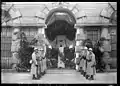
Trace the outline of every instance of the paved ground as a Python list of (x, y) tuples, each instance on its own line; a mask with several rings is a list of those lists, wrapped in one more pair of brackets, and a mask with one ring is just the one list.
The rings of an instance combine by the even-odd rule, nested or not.
[(38, 83), (47, 84), (58, 83), (63, 84), (61, 83), (67, 84), (72, 83), (70, 84), (75, 83), (75, 84), (82, 83), (111, 83), (109, 84), (117, 83), (117, 72), (107, 73), (97, 73), (96, 75), (96, 79), (91, 81), (85, 79), (80, 73), (75, 71), (76, 70), (70, 70), (66, 69), (68, 70), (64, 69), (65, 70), (59, 69), (53, 69), (55, 70), (50, 69), (52, 70), (47, 70), (47, 74), (46, 74), (43, 76), (42, 77), (40, 80), (32, 80), (31, 77), (30, 73), (5, 73), (1, 72), (1, 83), (25, 83), (29, 84), (34, 83)]

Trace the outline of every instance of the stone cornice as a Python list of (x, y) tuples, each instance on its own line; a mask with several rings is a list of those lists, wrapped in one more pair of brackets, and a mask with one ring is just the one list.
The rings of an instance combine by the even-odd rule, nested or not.
[[(77, 23), (79, 24), (75, 24), (76, 29), (77, 27), (81, 27), (92, 26), (103, 26), (101, 27), (108, 26), (106, 27), (113, 26), (117, 26), (117, 24), (83, 24)], [(21, 24), (17, 23), (19, 24), (7, 25), (2, 25), (2, 27), (7, 26), (19, 27), (20, 26), (31, 26), (44, 27), (46, 28), (46, 25), (41, 23), (42, 24), (36, 24), (38, 23), (32, 24), (34, 23), (30, 24)]]
[(46, 25), (44, 24), (35, 24), (37, 23), (33, 24), (34, 23), (30, 24), (22, 24), (16, 23), (18, 24), (14, 23), (13, 25), (2, 25), (2, 27), (10, 26), (14, 27), (18, 27), (27, 26), (40, 27), (41, 28), (45, 27), (46, 29)]
[(108, 26), (106, 27), (113, 26), (117, 26), (117, 24), (79, 24), (81, 23), (75, 25), (76, 28), (79, 27), (80, 27), (93, 26), (100, 26), (104, 27)]

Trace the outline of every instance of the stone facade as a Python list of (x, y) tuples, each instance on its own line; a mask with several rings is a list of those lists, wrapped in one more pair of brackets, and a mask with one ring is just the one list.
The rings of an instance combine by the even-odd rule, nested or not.
[[(117, 22), (110, 18), (111, 17), (116, 19), (116, 10), (114, 14), (114, 10), (107, 4), (109, 3), (97, 3), (89, 4), (91, 3), (86, 3), (86, 5), (81, 3), (77, 4), (72, 4), (66, 3), (68, 4), (62, 3), (63, 4), (56, 3), (56, 4), (38, 5), (34, 5), (29, 8), (30, 7), (27, 7), (23, 9), (18, 5), (16, 4), (10, 11), (11, 18), (14, 18), (11, 21), (12, 21), (12, 25), (10, 21), (8, 23), (7, 21), (6, 25), (15, 26), (26, 26), (24, 27), (30, 26), (34, 26), (36, 27), (38, 31), (36, 31), (44, 36), (45, 36), (45, 31), (44, 31), (46, 27), (42, 27), (45, 26), (46, 26), (45, 23), (46, 18), (48, 14), (51, 10), (56, 8), (59, 7), (65, 7), (67, 9), (71, 10), (72, 14), (73, 13), (76, 20), (76, 25), (75, 27), (77, 31), (75, 40), (76, 46), (82, 45), (82, 41), (86, 39), (87, 38), (87, 34), (85, 30), (85, 27), (89, 27), (99, 26), (101, 28), (99, 32), (100, 32), (100, 37), (105, 37), (106, 39), (105, 43), (105, 47), (108, 46), (105, 49), (105, 51), (110, 52), (112, 51), (112, 53), (116, 52), (116, 43), (111, 43), (115, 41), (112, 40), (116, 40), (113, 38), (117, 38), (116, 33), (115, 33), (117, 29)], [(56, 46), (54, 45), (54, 41), (50, 43), (52, 46)], [(67, 45), (70, 45), (74, 42), (67, 42), (70, 43)], [(31, 8), (33, 10), (34, 8), (34, 12), (31, 12)], [(20, 11), (16, 8), (18, 8), (22, 11), (20, 13)], [(21, 13), (23, 14), (23, 17), (21, 17)], [(115, 3), (115, 10), (116, 8), (117, 10), (116, 6), (117, 7)], [(14, 8), (16, 9), (16, 11), (13, 9)], [(9, 4), (7, 7), (9, 8)], [(4, 22), (3, 25), (5, 24)], [(27, 18), (26, 16), (27, 14)], [(114, 28), (116, 29), (113, 29)], [(13, 43), (12, 44), (13, 46)]]

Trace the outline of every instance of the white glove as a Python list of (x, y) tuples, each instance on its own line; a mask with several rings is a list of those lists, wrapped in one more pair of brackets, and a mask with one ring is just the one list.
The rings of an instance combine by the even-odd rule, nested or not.
[(29, 63), (32, 64), (32, 60), (31, 59)]
[(37, 66), (37, 61), (36, 64)]

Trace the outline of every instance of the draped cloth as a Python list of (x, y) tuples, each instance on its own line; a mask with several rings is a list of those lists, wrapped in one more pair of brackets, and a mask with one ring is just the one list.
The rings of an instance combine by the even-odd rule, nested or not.
[(63, 61), (64, 57), (64, 52), (63, 54), (64, 50), (64, 47), (60, 47), (59, 49), (58, 60), (58, 68), (61, 68), (59, 67), (64, 68), (65, 68), (65, 65)]
[(63, 61), (62, 61), (60, 56), (58, 54), (58, 68), (61, 68), (59, 67), (64, 68), (65, 68), (65, 65)]

